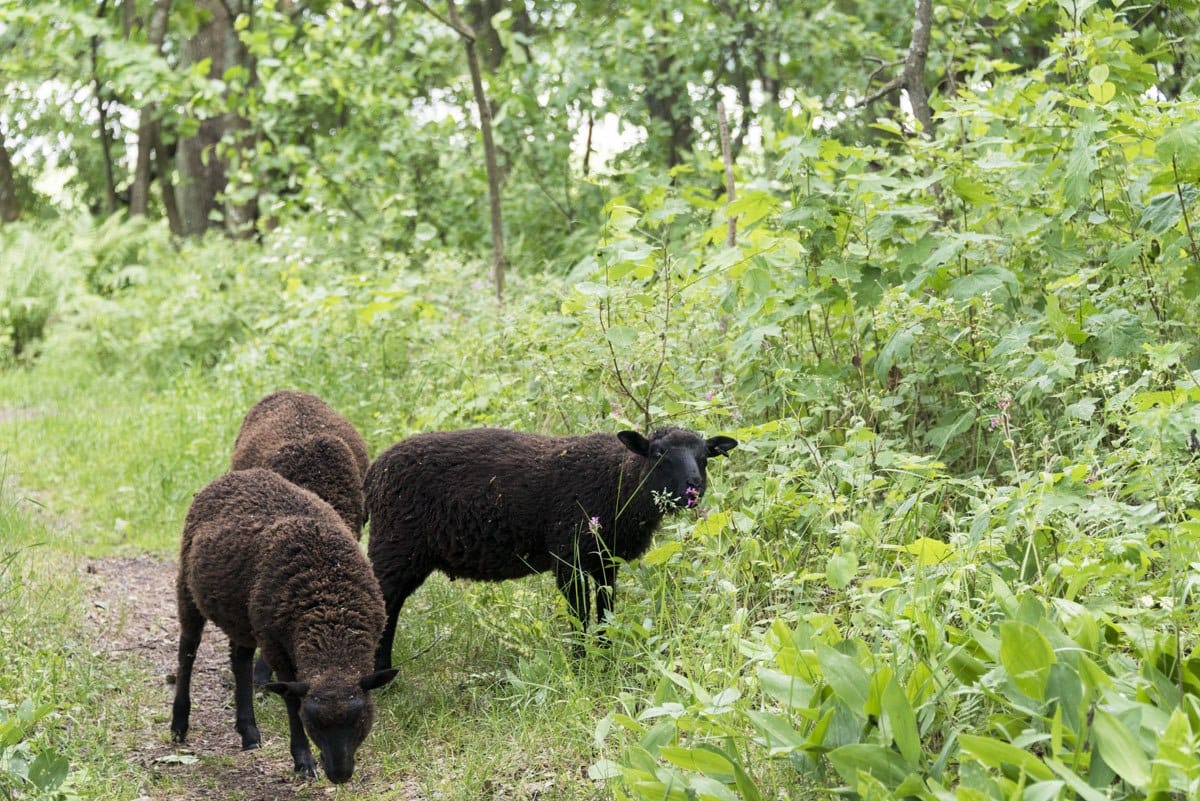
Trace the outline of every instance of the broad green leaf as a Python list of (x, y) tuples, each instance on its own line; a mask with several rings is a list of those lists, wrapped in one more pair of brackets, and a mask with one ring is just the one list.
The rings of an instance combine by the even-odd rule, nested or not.
[(57, 754), (51, 751), (41, 751), (29, 766), (28, 778), (31, 783), (41, 791), (50, 791), (59, 787), (67, 777), (69, 770), (69, 763), (66, 757)]
[(734, 780), (733, 761), (714, 747), (681, 747), (664, 745), (659, 750), (659, 756), (672, 764), (685, 770), (697, 772), (716, 778), (731, 782)]
[(903, 551), (915, 556), (917, 564), (923, 566), (933, 566), (939, 564), (949, 558), (953, 553), (953, 548), (945, 542), (926, 537), (921, 537), (909, 544), (901, 547)]
[(732, 512), (727, 510), (710, 513), (696, 522), (693, 528), (693, 534), (700, 539), (709, 539), (721, 533), (727, 529), (732, 519)]
[(923, 327), (919, 324), (898, 329), (892, 336), (881, 350), (875, 361), (875, 373), (877, 380), (881, 383), (886, 383), (888, 374), (892, 367), (907, 362), (917, 334), (923, 333)]
[(1135, 734), (1128, 729), (1122, 721), (1101, 707), (1095, 711), (1092, 731), (1096, 738), (1096, 744), (1102, 758), (1119, 776), (1135, 788), (1142, 789), (1150, 782), (1151, 764)]
[(762, 690), (772, 698), (788, 707), (800, 707), (809, 703), (812, 697), (813, 689), (812, 685), (795, 676), (768, 668), (762, 666), (757, 673)]
[(948, 295), (957, 300), (966, 300), (990, 295), (994, 298), (1008, 298), (1017, 297), (1019, 290), (1019, 281), (1014, 273), (1001, 267), (985, 266), (952, 281), (947, 291)]
[(1171, 170), (1173, 181), (1175, 169), (1179, 171), (1178, 181), (1200, 182), (1200, 121), (1193, 120), (1180, 125), (1170, 126), (1157, 142), (1155, 149), (1156, 157)]
[(1051, 645), (1044, 635), (1031, 625), (1016, 620), (1008, 620), (1000, 622), (1000, 659), (1010, 678), (1021, 692), (1035, 700), (1044, 700), (1050, 668), (1057, 660)]
[(764, 743), (767, 747), (769, 757), (789, 753), (804, 746), (806, 739), (801, 733), (794, 728), (790, 720), (781, 714), (748, 710), (746, 714), (762, 736)]
[(683, 547), (682, 543), (677, 540), (669, 540), (652, 549), (641, 558), (642, 563), (649, 566), (655, 566), (666, 563), (670, 558), (681, 551)]
[(862, 771), (880, 781), (889, 789), (893, 789), (902, 783), (910, 775), (910, 769), (901, 755), (890, 748), (866, 743), (859, 743), (842, 746), (830, 752), (827, 756), (830, 763), (845, 782), (853, 786), (857, 772)]
[(1054, 773), (1033, 754), (1012, 744), (994, 738), (959, 733), (958, 739), (961, 749), (986, 765), (998, 770), (1007, 765), (1019, 768), (1033, 778), (1040, 780), (1051, 780)]
[(615, 346), (621, 348), (627, 348), (633, 345), (637, 340), (639, 336), (639, 332), (635, 329), (627, 326), (617, 325), (609, 328), (606, 333), (607, 339)]
[(858, 562), (855, 554), (838, 552), (829, 557), (826, 568), (827, 581), (830, 587), (841, 588), (848, 586), (853, 579), (857, 570)]
[[(1143, 210), (1139, 223), (1139, 227), (1161, 237), (1182, 221), (1184, 208), (1176, 191), (1172, 190), (1158, 194), (1151, 198)], [(1190, 185), (1183, 188), (1183, 199), (1190, 208), (1200, 194), (1200, 189)]]
[(852, 658), (824, 645), (818, 645), (816, 651), (823, 677), (836, 694), (852, 710), (860, 714), (864, 709), (870, 692), (870, 680), (864, 669)]
[(894, 678), (889, 680), (882, 693), (883, 720), (884, 728), (889, 729), (893, 741), (910, 767), (916, 769), (921, 763), (922, 747), (915, 714), (907, 697)]

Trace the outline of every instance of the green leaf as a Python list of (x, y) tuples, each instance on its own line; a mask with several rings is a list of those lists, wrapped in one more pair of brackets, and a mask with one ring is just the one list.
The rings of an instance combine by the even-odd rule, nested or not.
[(1017, 297), (1019, 290), (1019, 283), (1015, 274), (1001, 267), (988, 266), (980, 268), (951, 282), (946, 294), (957, 300), (968, 300), (973, 298), (987, 296), (1009, 298)]
[(1178, 180), (1190, 182), (1200, 181), (1200, 121), (1193, 120), (1181, 125), (1170, 126), (1160, 139), (1156, 142), (1155, 153), (1158, 160), (1171, 169), (1172, 180), (1175, 180), (1174, 170), (1179, 170)]
[[(1151, 198), (1143, 210), (1139, 223), (1140, 227), (1156, 235), (1162, 235), (1174, 228), (1182, 220), (1184, 208), (1176, 191), (1172, 190), (1158, 194)], [(1187, 206), (1192, 206), (1200, 193), (1200, 189), (1190, 185), (1182, 188), (1183, 199)]]
[(609, 328), (606, 332), (606, 338), (615, 346), (619, 348), (627, 348), (633, 345), (639, 337), (639, 332), (635, 329), (628, 326), (617, 325)]
[(902, 550), (915, 556), (917, 564), (923, 566), (931, 566), (939, 564), (949, 558), (953, 553), (953, 548), (945, 542), (926, 537), (921, 537), (909, 544), (902, 546)]
[(1093, 719), (1093, 731), (1101, 758), (1122, 778), (1136, 789), (1144, 790), (1151, 778), (1151, 763), (1137, 737), (1124, 724), (1120, 719), (1103, 709), (1097, 709)]
[(68, 775), (69, 765), (67, 758), (49, 751), (41, 751), (29, 766), (28, 778), (31, 783), (40, 790), (45, 791), (53, 790), (61, 785)]
[(910, 768), (915, 769), (921, 764), (922, 749), (920, 736), (914, 711), (906, 695), (892, 677), (883, 690), (882, 696), (883, 728), (889, 730), (893, 741)]
[(677, 540), (669, 540), (647, 552), (641, 559), (642, 564), (649, 566), (657, 566), (665, 563), (673, 556), (681, 551), (683, 547), (682, 543)]
[(734, 779), (733, 760), (727, 756), (714, 746), (707, 745), (693, 748), (673, 746), (662, 746), (659, 750), (659, 756), (674, 765), (685, 770), (697, 772), (731, 783)]
[(827, 559), (826, 575), (829, 586), (835, 588), (843, 588), (849, 585), (856, 573), (858, 564), (855, 554), (838, 552)]
[(824, 645), (818, 645), (816, 651), (823, 678), (833, 691), (854, 712), (861, 713), (865, 708), (870, 692), (870, 679), (862, 667), (852, 658)]
[(1057, 660), (1051, 645), (1044, 635), (1031, 625), (1016, 620), (1004, 620), (999, 625), (1001, 645), (1000, 650), (1000, 659), (1010, 678), (1021, 692), (1037, 701), (1044, 701), (1050, 668)]
[(776, 713), (762, 712), (754, 710), (747, 710), (747, 716), (763, 737), (764, 743), (768, 749), (768, 756), (779, 756), (804, 747), (806, 739), (801, 733), (794, 728), (790, 720), (784, 716)]
[(919, 324), (904, 327), (896, 331), (881, 350), (876, 358), (874, 367), (877, 380), (881, 383), (886, 383), (888, 375), (892, 367), (900, 363), (907, 362), (917, 334), (922, 333), (924, 328)]
[(809, 702), (812, 696), (813, 688), (810, 684), (795, 676), (769, 668), (763, 667), (757, 671), (761, 689), (772, 698), (789, 707), (800, 707)]
[(987, 766), (1000, 770), (1005, 764), (1017, 767), (1033, 778), (1040, 780), (1049, 780), (1053, 778), (1051, 770), (1030, 752), (1009, 743), (993, 738), (959, 733), (958, 739), (961, 750), (971, 755)]
[(855, 786), (857, 773), (861, 771), (877, 779), (890, 789), (897, 787), (910, 775), (910, 769), (901, 755), (890, 748), (868, 743), (856, 743), (839, 747), (828, 754), (827, 758), (837, 772), (848, 785)]

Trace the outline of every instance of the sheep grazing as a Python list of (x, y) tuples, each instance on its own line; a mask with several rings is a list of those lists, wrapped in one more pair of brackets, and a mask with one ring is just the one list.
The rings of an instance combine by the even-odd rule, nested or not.
[(249, 410), (236, 437), (231, 463), (232, 471), (260, 467), (272, 470), (297, 485), (313, 492), (333, 506), (356, 536), (361, 532), (363, 508), (362, 480), (370, 462), (365, 441), (352, 424), (321, 399), (311, 394), (293, 390), (282, 390), (264, 397)]
[(663, 428), (648, 439), (635, 431), (574, 437), (553, 437), (489, 428), (420, 434), (397, 443), (380, 455), (367, 471), (364, 488), (371, 532), (367, 549), (386, 602), (387, 621), (376, 657), (376, 670), (389, 666), (397, 618), (406, 599), (436, 569), (455, 579), (504, 580), (552, 570), (572, 613), (586, 629), (589, 620), (590, 580), (595, 584), (597, 620), (602, 623), (611, 606), (618, 559), (629, 560), (645, 553), (667, 507), (694, 507), (705, 492), (707, 458), (728, 454), (739, 443), (725, 435), (707, 438), (681, 428)]
[(171, 725), (174, 740), (184, 742), (188, 729), (193, 664), (206, 621), (211, 621), (228, 635), (235, 686), (236, 726), (244, 749), (258, 748), (261, 739), (253, 711), (252, 656), (257, 645), (281, 680), (265, 687), (286, 699), (290, 727), (290, 745), (296, 771), (315, 779), (315, 765), (306, 733), (318, 747), (324, 772), (333, 783), (345, 783), (353, 774), (355, 753), (372, 726), (374, 711), (368, 692), (386, 684), (396, 675), (396, 670), (373, 671), (373, 656), (385, 622), (385, 608), (378, 584), (357, 542), (335, 511), (317, 496), (262, 468), (224, 474), (196, 495), (184, 522), (177, 592), (180, 627), (179, 662)]

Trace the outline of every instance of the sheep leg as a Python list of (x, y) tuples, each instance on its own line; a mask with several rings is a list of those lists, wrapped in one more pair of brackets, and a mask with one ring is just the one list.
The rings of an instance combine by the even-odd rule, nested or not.
[[(294, 772), (303, 774), (307, 779), (317, 779), (316, 767), (307, 737), (304, 730), (300, 715), (301, 698), (290, 692), (283, 694), (288, 714), (290, 741), (290, 750), (294, 763)], [(277, 677), (282, 682), (296, 682), (295, 670), (289, 669), (276, 669)]]
[(400, 583), (397, 588), (389, 592), (386, 588), (390, 581), (386, 584), (381, 580), (386, 601), (386, 622), (375, 655), (375, 671), (385, 670), (391, 667), (394, 640), (399, 614), (408, 596), (412, 594), (424, 581), (428, 573), (414, 579), (408, 579)]
[(253, 671), (253, 682), (256, 687), (264, 685), (271, 680), (273, 671), (263, 655), (260, 653), (259, 658), (255, 661)]
[(254, 646), (245, 646), (230, 642), (230, 656), (235, 688), (235, 706), (236, 710), (235, 729), (241, 735), (243, 751), (259, 748), (261, 740), (259, 730), (257, 726), (253, 706), (253, 659), (255, 650)]
[(181, 586), (177, 589), (178, 599), (178, 613), (180, 624), (180, 636), (178, 652), (178, 665), (175, 684), (175, 696), (173, 701), (171, 727), (172, 737), (175, 742), (184, 742), (189, 727), (190, 707), (190, 686), (195, 658), (201, 641), (205, 620), (192, 601), (185, 588)]

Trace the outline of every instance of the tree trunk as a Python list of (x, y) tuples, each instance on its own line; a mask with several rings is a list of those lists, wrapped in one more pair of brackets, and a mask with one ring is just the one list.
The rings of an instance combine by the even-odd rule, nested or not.
[[(98, 56), (100, 38), (97, 34), (91, 38), (91, 56), (92, 78), (98, 117), (98, 127), (101, 146), (105, 180), (105, 208), (108, 215), (114, 214), (117, 209), (117, 202), (111, 136), (108, 126), (107, 103), (105, 97), (105, 90), (99, 75)], [(101, 0), (97, 13), (98, 18), (103, 19), (107, 12), (108, 0)]]
[[(249, 122), (232, 111), (200, 121), (197, 135), (179, 141), (176, 152), (176, 163), (180, 179), (176, 192), (181, 230), (186, 235), (200, 234), (212, 227), (223, 226), (231, 232), (240, 232), (253, 220), (257, 204), (253, 199), (240, 205), (226, 204), (223, 208), (221, 195), (227, 189), (229, 160), (222, 150), (222, 141), (228, 132), (249, 130)], [(233, 65), (243, 66), (253, 75), (253, 63), (233, 27), (233, 17), (240, 9), (240, 5), (222, 0), (199, 0), (197, 5), (209, 11), (209, 19), (181, 49), (182, 62), (186, 65), (210, 59), (209, 77), (219, 78)], [(230, 146), (241, 148), (251, 136), (240, 132)]]
[[(151, 161), (160, 137), (160, 126), (156, 118), (155, 104), (151, 103), (141, 110), (138, 132), (138, 146), (133, 184), (131, 189), (130, 214), (143, 215), (147, 214), (151, 174)], [(155, 0), (151, 14), (148, 36), (149, 42), (161, 56), (166, 30), (171, 0)], [(160, 180), (163, 180), (162, 171), (171, 168), (159, 161)]]
[(490, 220), (493, 251), (493, 278), (497, 301), (502, 301), (506, 265), (504, 249), (500, 179), (493, 136), (490, 105), (484, 90), (480, 65), (475, 45), (476, 41), (473, 33), (462, 25), (458, 18), (454, 0), (448, 0), (450, 20), (461, 33), (471, 34), (462, 36), (464, 42), (472, 84), (480, 118), (480, 124), (484, 147), (490, 211)]
[(695, 139), (695, 131), (686, 108), (688, 97), (686, 86), (677, 86), (672, 84), (679, 81), (673, 77), (674, 55), (669, 52), (667, 40), (670, 35), (666, 30), (655, 31), (655, 39), (650, 46), (651, 61), (647, 63), (645, 102), (652, 122), (658, 122), (666, 131), (666, 167), (672, 168), (682, 163), (685, 154), (691, 152)]
[(914, 115), (921, 124), (923, 133), (929, 136), (934, 134), (932, 114), (929, 102), (928, 91), (925, 84), (925, 70), (931, 36), (932, 12), (932, 0), (916, 0), (916, 11), (909, 49), (905, 62), (903, 74), (903, 82), (909, 96)]
[(162, 193), (164, 209), (166, 213), (170, 230), (175, 236), (184, 236), (184, 231), (181, 213), (178, 207), (176, 189), (173, 178), (176, 159), (175, 147), (169, 148), (162, 143), (161, 128), (155, 138), (153, 158)]
[(19, 218), (21, 211), (14, 178), (10, 156), (1, 132), (0, 135), (0, 222), (5, 223), (12, 222)]

